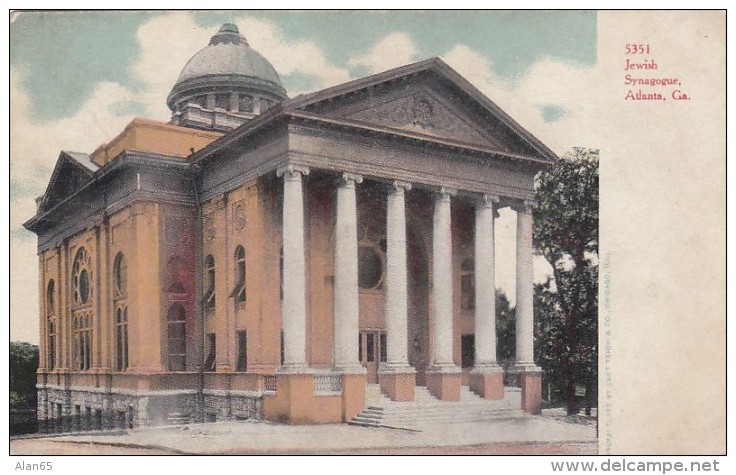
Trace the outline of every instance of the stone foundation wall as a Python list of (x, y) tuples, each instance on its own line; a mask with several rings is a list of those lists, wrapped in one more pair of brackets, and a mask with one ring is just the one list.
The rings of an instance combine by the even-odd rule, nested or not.
[(160, 391), (139, 394), (120, 391), (105, 392), (93, 389), (79, 388), (68, 389), (48, 386), (38, 388), (38, 411), (39, 431), (45, 433), (119, 429), (148, 426), (250, 419), (260, 420), (263, 416), (262, 395), (257, 392), (229, 391), (206, 391), (201, 395), (195, 391), (180, 390)]

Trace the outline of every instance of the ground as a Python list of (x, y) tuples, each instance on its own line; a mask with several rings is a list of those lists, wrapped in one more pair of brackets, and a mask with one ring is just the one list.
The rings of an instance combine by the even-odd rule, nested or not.
[(136, 429), (111, 433), (101, 432), (12, 439), (9, 452), (13, 455), (58, 455), (65, 454), (88, 455), (239, 454), (413, 454), (421, 455), (438, 454), (458, 455), (497, 454), (597, 454), (595, 419), (582, 416), (566, 416), (558, 410), (545, 410), (542, 416), (531, 416), (499, 421), (428, 425), (420, 432), (351, 426), (346, 424), (313, 426), (290, 426), (261, 421), (238, 421)]

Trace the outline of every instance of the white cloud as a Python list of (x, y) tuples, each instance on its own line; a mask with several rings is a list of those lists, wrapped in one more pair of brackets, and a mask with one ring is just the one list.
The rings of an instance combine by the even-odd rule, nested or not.
[[(536, 62), (515, 82), (505, 80), (495, 73), (493, 66), (484, 56), (464, 45), (457, 45), (442, 57), (446, 62), (477, 87), (526, 129), (557, 153), (561, 154), (576, 146), (599, 148), (604, 137), (599, 127), (597, 117), (601, 110), (598, 84), (605, 84), (602, 70), (595, 66), (585, 66), (544, 58)], [(545, 122), (541, 108), (546, 105), (558, 105), (566, 112), (561, 118), (553, 122)]]
[[(339, 84), (348, 81), (350, 77), (348, 71), (331, 63), (322, 49), (317, 43), (306, 41), (289, 42), (285, 39), (281, 29), (269, 22), (245, 17), (237, 21), (238, 28), (248, 41), (250, 46), (267, 58), (282, 77), (294, 73), (300, 73), (315, 79), (314, 89), (320, 89)], [(289, 91), (291, 96), (310, 91)]]
[[(20, 87), (23, 70), (11, 66), (10, 78), (11, 102), (11, 143), (10, 170), (12, 182), (33, 193), (15, 193), (10, 204), (10, 231), (18, 230), (35, 212), (35, 197), (44, 192), (61, 149), (91, 153), (100, 143), (107, 142), (120, 133), (133, 117), (116, 113), (117, 105), (129, 101), (142, 104), (149, 118), (165, 121), (171, 116), (165, 101), (182, 68), (197, 51), (207, 45), (215, 30), (198, 27), (189, 12), (171, 12), (154, 18), (142, 25), (137, 34), (140, 52), (131, 70), (142, 87), (134, 89), (115, 82), (100, 82), (75, 115), (52, 121), (38, 122), (31, 118), (31, 97)], [(316, 87), (322, 88), (349, 80), (349, 72), (330, 63), (321, 49), (313, 42), (286, 42), (280, 29), (268, 22), (244, 18), (237, 23), (252, 47), (269, 59), (280, 74), (302, 73), (315, 79)], [(15, 237), (11, 239), (11, 296), (23, 295), (36, 288), (37, 274), (35, 239)], [(11, 298), (11, 333), (13, 338), (37, 342), (37, 296), (32, 292), (32, 299)]]
[(352, 57), (347, 63), (352, 66), (362, 66), (367, 68), (371, 74), (405, 65), (416, 61), (416, 55), (417, 53), (415, 45), (411, 38), (406, 33), (400, 32), (395, 32), (388, 35), (375, 44), (370, 50), (363, 54)]

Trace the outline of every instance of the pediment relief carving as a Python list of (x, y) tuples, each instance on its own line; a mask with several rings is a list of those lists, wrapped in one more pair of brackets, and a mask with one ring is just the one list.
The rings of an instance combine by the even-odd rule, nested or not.
[(376, 103), (371, 107), (346, 114), (339, 114), (343, 117), (383, 126), (394, 127), (400, 129), (468, 143), (489, 146), (501, 146), (498, 140), (494, 140), (490, 134), (481, 133), (479, 126), (473, 123), (472, 118), (465, 116), (460, 112), (453, 111), (451, 106), (441, 99), (427, 92), (419, 91), (402, 97), (380, 103)]

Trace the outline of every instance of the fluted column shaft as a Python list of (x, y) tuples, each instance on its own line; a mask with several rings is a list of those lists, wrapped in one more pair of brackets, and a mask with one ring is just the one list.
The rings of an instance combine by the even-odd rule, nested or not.
[(395, 181), (392, 185), (387, 198), (387, 272), (386, 305), (387, 351), (387, 362), (389, 367), (408, 367), (408, 325), (407, 302), (407, 267), (405, 197), (405, 191), (411, 189), (411, 184)]
[(516, 366), (534, 366), (534, 347), (533, 296), (533, 220), (531, 208), (528, 202), (516, 207), (517, 217), (516, 254)]
[(306, 369), (307, 365), (306, 356), (306, 303), (304, 231), (302, 177), (310, 172), (307, 167), (287, 166), (277, 170), (277, 175), (284, 178), (282, 227), (283, 239), (283, 288), (282, 317), (284, 336), (284, 364), (281, 371), (295, 371)]
[(433, 222), (433, 294), (433, 352), (432, 363), (435, 368), (448, 367), (454, 366), (453, 359), (453, 288), (451, 218), (451, 197), (455, 192), (444, 188), (436, 195)]
[(475, 368), (492, 367), (497, 366), (497, 357), (496, 353), (497, 343), (495, 298), (495, 248), (494, 235), (495, 203), (499, 202), (496, 196), (485, 195), (477, 202), (475, 217), (475, 347)]
[(356, 184), (362, 182), (361, 176), (344, 173), (341, 177), (337, 190), (337, 210), (335, 252), (334, 313), (334, 366), (336, 370), (343, 372), (365, 372), (358, 359), (359, 313), (358, 280)]

